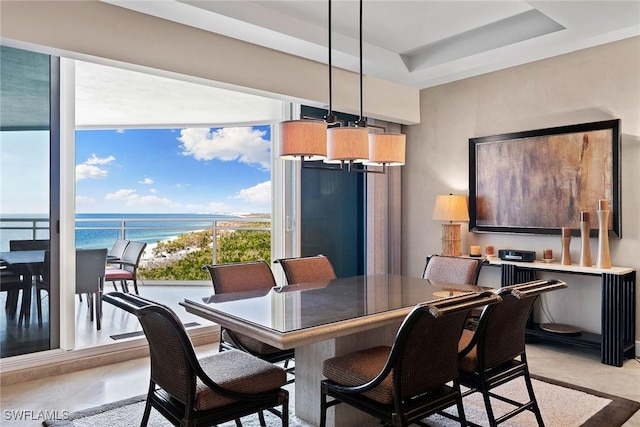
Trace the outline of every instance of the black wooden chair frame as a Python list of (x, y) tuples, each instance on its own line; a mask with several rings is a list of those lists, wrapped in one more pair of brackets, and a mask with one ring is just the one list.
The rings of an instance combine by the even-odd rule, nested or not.
[[(486, 368), (485, 360), (487, 351), (481, 343), (484, 334), (491, 333), (486, 327), (495, 309), (499, 311), (500, 307), (488, 306), (479, 319), (476, 331), (468, 345), (459, 352), (459, 357), (464, 357), (478, 344), (478, 364), (479, 370), (474, 374), (460, 372), (460, 382), (469, 389), (463, 393), (463, 398), (479, 391), (483, 396), (490, 426), (496, 426), (525, 411), (531, 411), (535, 416), (540, 427), (545, 425), (534, 393), (527, 362), (526, 351), (523, 351), (514, 358), (507, 361), (500, 365)], [(496, 293), (503, 298), (515, 298), (519, 300), (528, 299), (526, 318), (528, 318), (536, 299), (545, 292), (566, 288), (566, 283), (558, 280), (537, 280), (531, 282), (505, 287), (497, 290)], [(523, 376), (529, 396), (529, 402), (519, 402), (505, 396), (499, 395), (490, 391), (495, 388)], [(496, 418), (490, 401), (490, 397), (517, 407), (497, 418)], [(517, 326), (522, 329), (522, 339), (524, 339), (526, 321)], [(470, 421), (468, 425), (479, 426)]]
[[(321, 382), (321, 427), (326, 426), (326, 412), (328, 408), (344, 402), (381, 420), (394, 426), (405, 426), (412, 423), (427, 426), (419, 420), (436, 413), (441, 413), (445, 409), (453, 405), (457, 405), (459, 417), (450, 416), (466, 426), (459, 379), (451, 377), (452, 385), (443, 384), (440, 388), (421, 396), (415, 396), (409, 401), (403, 401), (398, 390), (402, 390), (401, 375), (393, 375), (394, 404), (383, 404), (361, 394), (380, 385), (391, 372), (401, 372), (400, 356), (406, 344), (410, 330), (417, 323), (420, 316), (430, 315), (436, 318), (449, 314), (464, 312), (465, 318), (471, 309), (499, 302), (500, 298), (492, 292), (486, 292), (481, 294), (468, 294), (431, 303), (425, 303), (417, 305), (402, 323), (393, 343), (389, 356), (383, 368), (374, 378), (363, 384), (356, 386), (345, 386), (326, 379)], [(327, 396), (331, 396), (335, 400), (327, 401)], [(465, 322), (461, 321), (460, 328), (460, 333)], [(426, 359), (424, 363), (432, 363)]]
[[(234, 420), (239, 424), (239, 418), (248, 415), (259, 413), (261, 425), (266, 425), (261, 411), (266, 410), (281, 418), (283, 426), (288, 426), (288, 392), (281, 388), (273, 392), (250, 394), (235, 392), (219, 385), (210, 378), (203, 370), (197, 358), (190, 340), (182, 324), (173, 311), (166, 306), (136, 295), (120, 292), (111, 292), (103, 295), (104, 300), (118, 307), (135, 315), (140, 319), (150, 313), (158, 313), (166, 319), (180, 341), (180, 345), (189, 365), (189, 379), (187, 401), (183, 404), (171, 396), (153, 381), (153, 375), (150, 381), (144, 414), (141, 426), (147, 426), (152, 406), (157, 410), (175, 426), (210, 426)], [(195, 410), (196, 384), (198, 379), (217, 394), (238, 401), (231, 404), (204, 411)], [(282, 411), (274, 407), (282, 405)]]

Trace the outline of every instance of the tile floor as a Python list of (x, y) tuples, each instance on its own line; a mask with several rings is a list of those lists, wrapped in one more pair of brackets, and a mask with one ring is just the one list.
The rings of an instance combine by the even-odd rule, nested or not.
[[(130, 361), (24, 383), (6, 386), (0, 391), (1, 411), (0, 425), (9, 427), (38, 426), (42, 422), (35, 420), (22, 421), (8, 420), (18, 410), (33, 411), (36, 416), (38, 411), (75, 411), (146, 393), (149, 372), (148, 359), (138, 359)], [(528, 354), (531, 371), (533, 373), (634, 400), (640, 402), (640, 360), (626, 360), (622, 369), (601, 364), (597, 352), (565, 347), (547, 343), (528, 344)], [(196, 348), (199, 356), (209, 355), (217, 351), (217, 344), (212, 344)], [(640, 411), (625, 423), (625, 427), (640, 426)]]

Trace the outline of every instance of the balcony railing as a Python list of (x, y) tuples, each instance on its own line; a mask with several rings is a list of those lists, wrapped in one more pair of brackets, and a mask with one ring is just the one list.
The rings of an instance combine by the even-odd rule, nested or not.
[[(123, 217), (105, 215), (104, 217), (76, 218), (76, 248), (90, 248), (103, 247), (110, 248), (117, 238), (147, 242), (148, 247), (142, 264), (150, 268), (177, 261), (182, 257), (205, 248), (200, 247), (180, 248), (162, 243), (190, 233), (201, 233), (200, 243), (205, 238), (210, 246), (206, 250), (211, 252), (211, 257), (204, 261), (213, 263), (224, 262), (241, 261), (244, 256), (255, 259), (256, 249), (233, 243), (234, 237), (241, 234), (246, 237), (248, 232), (270, 233), (271, 219), (263, 217), (231, 217), (198, 216), (194, 217), (174, 215), (161, 216), (157, 215), (139, 215)], [(15, 217), (0, 217), (0, 250), (9, 250), (9, 240), (42, 239), (49, 239), (49, 223), (47, 218), (39, 217)], [(158, 245), (162, 245), (170, 253), (154, 254), (154, 249), (158, 250)], [(270, 240), (261, 243), (269, 248), (260, 248), (262, 252), (270, 249)], [(230, 246), (234, 246), (234, 254), (227, 253)], [(180, 278), (173, 277), (166, 280), (179, 280)], [(248, 252), (243, 255), (242, 251)]]

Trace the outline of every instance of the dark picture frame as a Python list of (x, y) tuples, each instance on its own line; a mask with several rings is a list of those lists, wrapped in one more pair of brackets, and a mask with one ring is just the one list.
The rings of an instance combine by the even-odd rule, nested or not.
[(474, 138), (469, 138), (469, 211), (470, 217), (469, 230), (475, 232), (523, 233), (559, 235), (562, 227), (570, 227), (574, 236), (579, 236), (580, 211), (590, 212), (590, 236), (597, 236), (598, 230), (597, 212), (599, 199), (608, 200), (610, 210), (608, 231), (609, 237), (621, 237), (620, 216), (620, 119), (610, 120)]

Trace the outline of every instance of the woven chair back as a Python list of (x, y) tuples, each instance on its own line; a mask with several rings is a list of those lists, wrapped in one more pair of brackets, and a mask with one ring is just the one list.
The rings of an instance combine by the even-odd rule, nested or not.
[(431, 280), (472, 285), (476, 285), (477, 283), (481, 267), (485, 264), (486, 260), (479, 258), (474, 258), (452, 257), (436, 255), (431, 255), (427, 260), (423, 273), (422, 278)]
[(219, 294), (254, 290), (269, 289), (276, 286), (276, 282), (269, 264), (264, 261), (253, 261), (240, 263), (209, 265), (203, 266), (210, 272), (215, 294)]
[(276, 261), (280, 263), (284, 271), (288, 285), (295, 284), (321, 282), (336, 279), (336, 275), (333, 267), (329, 259), (323, 255), (316, 255), (318, 256), (280, 259)]

